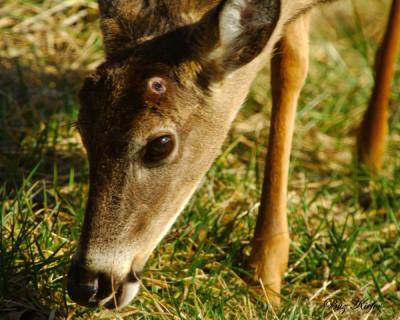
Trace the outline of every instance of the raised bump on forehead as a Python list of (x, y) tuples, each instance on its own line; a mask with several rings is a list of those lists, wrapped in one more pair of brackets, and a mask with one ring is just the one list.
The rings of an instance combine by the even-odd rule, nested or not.
[(165, 81), (160, 77), (151, 77), (147, 82), (147, 86), (150, 91), (157, 94), (162, 94), (166, 92), (167, 90), (167, 85)]

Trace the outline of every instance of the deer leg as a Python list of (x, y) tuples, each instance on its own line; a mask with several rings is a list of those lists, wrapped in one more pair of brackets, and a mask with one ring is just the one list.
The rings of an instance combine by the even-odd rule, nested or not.
[(375, 72), (375, 84), (369, 105), (360, 126), (357, 139), (358, 155), (360, 162), (373, 172), (377, 172), (381, 166), (382, 160), (386, 147), (388, 131), (388, 103), (393, 75), (400, 42), (400, 0), (393, 0), (389, 20), (384, 38), (376, 56)]
[(268, 149), (265, 168), (262, 195), (253, 241), (253, 246), (249, 264), (255, 268), (255, 277), (257, 281), (261, 280), (265, 287), (269, 301), (275, 306), (279, 305), (280, 300), (279, 296), (281, 284), (281, 279), (287, 267), (289, 250), (289, 239), (286, 209), (286, 196), (291, 144), (294, 126), (297, 103), (298, 98), (306, 77), (308, 65), (308, 35), (309, 15), (305, 14), (285, 27), (283, 36), (277, 44), (275, 53), (271, 61), (272, 112)]

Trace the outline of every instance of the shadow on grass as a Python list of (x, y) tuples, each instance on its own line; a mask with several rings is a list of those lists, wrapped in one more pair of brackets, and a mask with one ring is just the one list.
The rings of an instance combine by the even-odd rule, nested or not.
[[(78, 111), (77, 92), (85, 74), (76, 70), (59, 71), (56, 66), (37, 67), (25, 65), (16, 60), (2, 58), (0, 65), (0, 209), (2, 217), (1, 231), (0, 276), (0, 319), (51, 319), (57, 313), (67, 314), (64, 277), (74, 245), (69, 239), (76, 239), (83, 210), (87, 176), (87, 168), (86, 157), (81, 146), (78, 133), (73, 126)], [(58, 276), (55, 280), (49, 278), (55, 269)]]
[(61, 173), (65, 175), (71, 161), (75, 161), (82, 168), (85, 157), (81, 149), (78, 134), (73, 128), (78, 110), (76, 95), (85, 73), (78, 71), (59, 71), (54, 67), (47, 66), (43, 71), (25, 65), (21, 65), (18, 60), (8, 60), (2, 59), (0, 66), (0, 149), (1, 153), (0, 160), (0, 180), (18, 182), (31, 171), (33, 167), (42, 161), (41, 165), (36, 174), (46, 178), (53, 173), (53, 168), (56, 163)]

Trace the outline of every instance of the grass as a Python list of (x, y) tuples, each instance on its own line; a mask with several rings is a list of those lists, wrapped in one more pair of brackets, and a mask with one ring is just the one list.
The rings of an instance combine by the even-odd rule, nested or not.
[[(223, 152), (205, 178), (184, 212), (152, 255), (147, 265), (140, 294), (129, 306), (117, 312), (79, 307), (70, 300), (66, 293), (65, 275), (80, 232), (88, 186), (88, 165), (77, 133), (73, 125), (78, 111), (77, 92), (84, 76), (100, 62), (103, 56), (96, 4), (93, 0), (3, 0), (0, 11), (0, 179), (1, 242), (0, 263), (0, 319), (339, 319), (400, 319), (400, 120), (400, 68), (398, 63), (390, 103), (390, 139), (383, 169), (378, 177), (360, 176), (352, 158), (355, 132), (367, 104), (373, 82), (373, 56), (382, 34), (389, 1), (341, 1), (318, 10), (315, 16), (312, 32), (310, 73), (299, 104), (289, 180), (288, 209), (291, 243), (289, 267), (284, 279), (282, 307), (274, 312), (269, 308), (261, 286), (245, 282), (252, 273), (246, 268), (259, 200), (271, 99), (268, 87), (268, 69), (260, 73), (242, 110), (234, 123)], [(333, 310), (336, 304), (353, 305), (358, 299), (363, 302), (363, 308)]]

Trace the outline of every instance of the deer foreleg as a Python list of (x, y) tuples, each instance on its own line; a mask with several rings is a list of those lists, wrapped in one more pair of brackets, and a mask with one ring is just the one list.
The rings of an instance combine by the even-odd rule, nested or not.
[(276, 306), (281, 301), (279, 296), (281, 284), (281, 279), (287, 267), (288, 262), (289, 240), (286, 209), (286, 195), (291, 145), (298, 97), (306, 77), (308, 65), (308, 34), (309, 16), (305, 14), (289, 24), (285, 29), (283, 36), (276, 46), (276, 51), (271, 61), (271, 81), (273, 101), (271, 123), (261, 202), (253, 242), (253, 248), (250, 260), (252, 266), (256, 268), (255, 278), (263, 282), (270, 302)]

